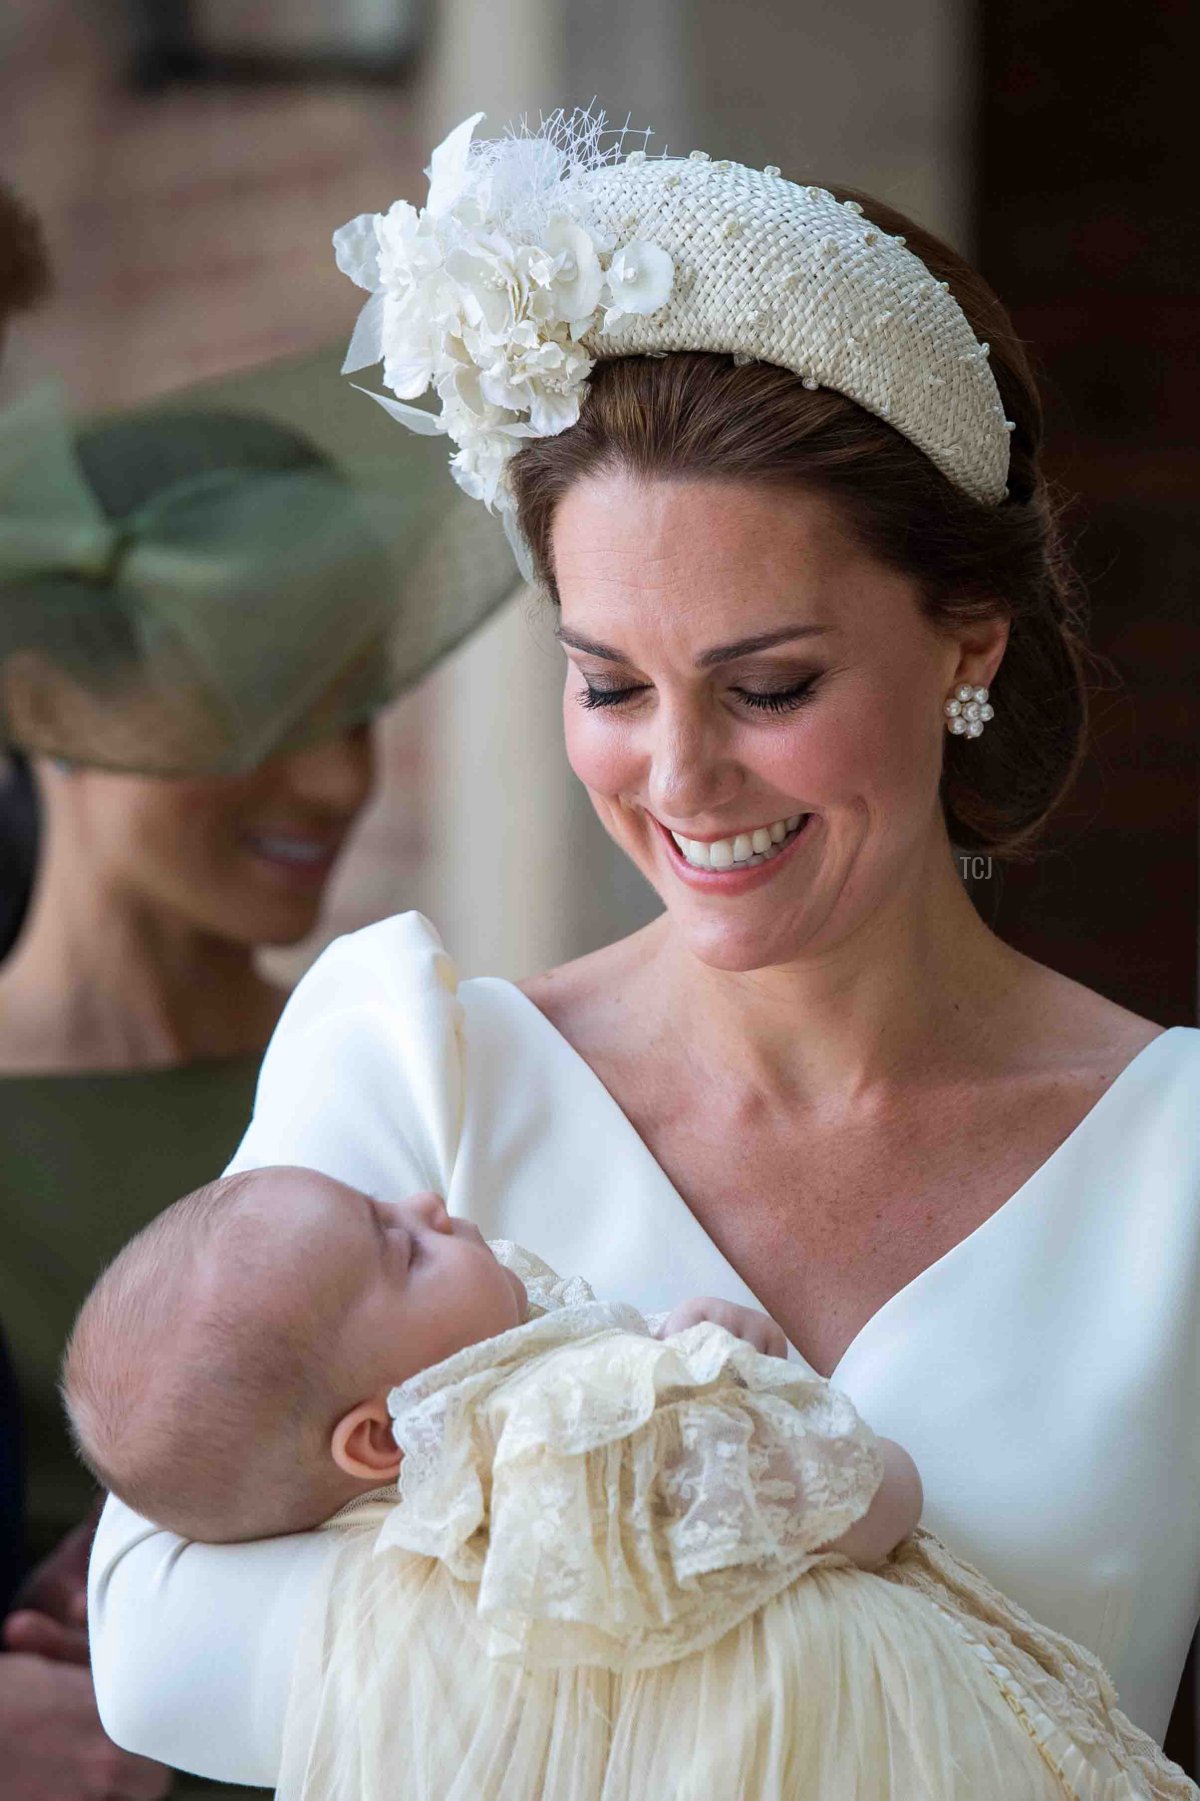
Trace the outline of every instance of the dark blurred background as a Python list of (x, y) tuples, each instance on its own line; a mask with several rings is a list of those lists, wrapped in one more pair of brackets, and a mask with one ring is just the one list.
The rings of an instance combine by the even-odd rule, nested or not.
[(1133, 14), (1051, 0), (1008, 0), (981, 10), (971, 243), (984, 272), (1005, 298), (1044, 375), (1053, 471), (1070, 497), (1078, 561), (1092, 600), (1095, 645), (1114, 661), (1113, 688), (1096, 701), (1094, 754), (1059, 830), (1060, 848), (1028, 870), (1006, 872), (996, 914), (998, 929), (1021, 948), (1151, 1017), (1185, 1025), (1196, 1020), (1198, 690), (1200, 686), (1200, 539), (1194, 526), (1200, 467), (1197, 336), (1200, 292), (1192, 169), (1195, 79), (1200, 67), (1200, 11), (1177, 0), (1161, 0)]

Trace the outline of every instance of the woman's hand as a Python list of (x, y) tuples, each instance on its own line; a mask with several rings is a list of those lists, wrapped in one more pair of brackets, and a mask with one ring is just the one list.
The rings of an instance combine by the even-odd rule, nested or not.
[(762, 1353), (784, 1359), (788, 1357), (788, 1344), (782, 1329), (768, 1316), (756, 1310), (711, 1297), (701, 1297), (686, 1301), (677, 1306), (655, 1330), (655, 1337), (664, 1338), (701, 1322), (715, 1323)]
[(28, 1576), (15, 1597), (12, 1610), (0, 1629), (0, 1646), (7, 1651), (86, 1666), (89, 1661), (87, 1634), (87, 1565), (99, 1512), (100, 1503)]
[(100, 1722), (89, 1666), (86, 1583), (88, 1558), (99, 1512), (99, 1504), (27, 1578), (0, 1630), (0, 1787), (6, 1801), (156, 1801), (169, 1790), (171, 1774), (164, 1766), (121, 1750), (107, 1737)]
[(0, 1790), (7, 1801), (157, 1801), (169, 1790), (171, 1775), (163, 1766), (122, 1751), (107, 1738), (100, 1723), (88, 1670), (32, 1655), (9, 1653), (0, 1655)]

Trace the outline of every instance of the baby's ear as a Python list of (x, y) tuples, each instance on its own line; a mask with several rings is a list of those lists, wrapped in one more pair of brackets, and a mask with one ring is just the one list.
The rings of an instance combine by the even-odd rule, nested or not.
[(331, 1436), (330, 1451), (334, 1462), (346, 1473), (358, 1479), (369, 1480), (381, 1485), (397, 1476), (403, 1458), (392, 1434), (391, 1420), (385, 1398), (359, 1403), (339, 1420)]

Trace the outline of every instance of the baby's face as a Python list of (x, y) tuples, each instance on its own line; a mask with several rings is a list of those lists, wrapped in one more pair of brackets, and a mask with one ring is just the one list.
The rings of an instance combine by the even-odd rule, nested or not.
[(426, 1193), (397, 1200), (378, 1200), (308, 1169), (273, 1169), (256, 1172), (245, 1206), (262, 1211), (271, 1236), (270, 1256), (279, 1298), (295, 1318), (312, 1317), (316, 1350), (330, 1361), (340, 1386), (357, 1400), (383, 1391), (462, 1349), (523, 1323), (528, 1302), (522, 1282), (498, 1262), (475, 1226), (449, 1214), (440, 1198)]

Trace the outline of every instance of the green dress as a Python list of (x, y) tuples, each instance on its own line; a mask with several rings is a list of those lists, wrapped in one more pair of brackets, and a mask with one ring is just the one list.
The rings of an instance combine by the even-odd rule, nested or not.
[[(72, 1452), (56, 1387), (62, 1348), (77, 1310), (103, 1265), (156, 1213), (183, 1194), (220, 1174), (236, 1148), (250, 1119), (261, 1053), (249, 1057), (149, 1071), (0, 1078), (0, 1197), (4, 1248), (0, 1266), (0, 1310), (25, 1414), (29, 1552), (36, 1561), (82, 1518), (97, 1496), (96, 1485)], [(192, 1776), (178, 1779), (173, 1796), (252, 1797), (254, 1790), (218, 1788)]]

